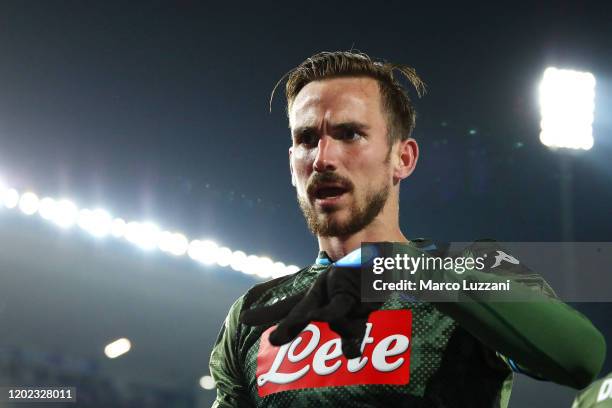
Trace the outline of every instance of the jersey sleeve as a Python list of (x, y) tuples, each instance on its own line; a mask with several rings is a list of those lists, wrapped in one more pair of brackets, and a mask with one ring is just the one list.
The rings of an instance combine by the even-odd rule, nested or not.
[(593, 383), (588, 387), (581, 391), (576, 397), (571, 408), (612, 408), (612, 373), (610, 373), (605, 377)]
[[(532, 271), (521, 263), (514, 264), (512, 263), (504, 263), (503, 267), (496, 272), (497, 276), (510, 279), (514, 282), (524, 286), (527, 289), (533, 291), (546, 298), (560, 300), (555, 292), (542, 276)], [(514, 360), (496, 351), (496, 357), (503, 362), (503, 364), (514, 372), (526, 375), (538, 380), (548, 381), (542, 374), (524, 366), (518, 363)], [(463, 256), (472, 257), (481, 256), (488, 252), (493, 248), (501, 250), (502, 248), (493, 240), (476, 241), (473, 245), (462, 253)], [(478, 251), (482, 248), (490, 249), (488, 251)]]
[[(537, 345), (533, 344), (535, 352), (548, 354), (548, 363), (551, 367), (544, 369), (542, 365), (530, 362), (528, 355), (517, 352), (513, 358), (497, 352), (498, 356), (515, 372), (527, 375), (538, 380), (545, 380), (552, 379), (557, 381), (562, 376), (570, 379), (574, 384), (567, 383), (567, 379), (562, 380), (568, 385), (578, 388), (589, 379), (581, 378), (576, 382), (578, 376), (585, 377), (589, 374), (583, 371), (590, 371), (591, 376), (596, 375), (599, 371), (597, 360), (602, 350), (605, 350), (605, 342), (602, 347), (602, 336), (586, 317), (563, 302), (542, 276), (534, 272), (521, 262), (515, 259), (517, 263), (503, 262), (492, 274), (494, 278), (509, 279), (525, 291), (534, 293), (534, 301), (525, 308), (520, 305), (516, 306), (517, 319), (521, 320), (520, 326), (535, 330), (544, 322), (537, 318), (539, 312), (552, 318), (548, 323), (565, 321), (569, 329), (576, 329), (575, 333), (583, 333), (586, 343), (590, 342), (591, 348), (582, 349), (594, 352), (589, 356), (582, 355), (572, 361), (567, 350), (561, 351), (563, 347), (559, 345), (559, 339), (552, 335), (545, 337), (540, 342), (540, 350), (536, 350)], [(493, 240), (482, 240), (485, 242), (475, 242), (468, 250), (468, 255), (491, 255), (498, 250), (504, 250)], [(550, 371), (555, 371), (556, 375), (550, 376)], [(583, 364), (576, 362), (581, 359)], [(553, 306), (547, 309), (546, 305)]]
[[(440, 282), (459, 282), (464, 279), (479, 283), (499, 284), (511, 279), (513, 292), (498, 291), (493, 299), (487, 292), (463, 292), (463, 300), (434, 302), (440, 311), (453, 319), (484, 344), (511, 360), (516, 366), (545, 379), (576, 388), (581, 388), (590, 383), (599, 372), (603, 364), (606, 346), (603, 336), (586, 317), (557, 298), (547, 284), (522, 264), (524, 270), (517, 274), (515, 270), (504, 267), (488, 267), (483, 270), (470, 270), (461, 275), (451, 270), (441, 269), (428, 272), (428, 278)], [(467, 250), (478, 253), (481, 249), (478, 244)]]
[(249, 407), (253, 405), (249, 398), (248, 392), (241, 368), (239, 357), (240, 328), (239, 317), (243, 302), (243, 297), (240, 297), (232, 306), (222, 326), (212, 351), (209, 364), (210, 372), (216, 384), (217, 395), (212, 408)]

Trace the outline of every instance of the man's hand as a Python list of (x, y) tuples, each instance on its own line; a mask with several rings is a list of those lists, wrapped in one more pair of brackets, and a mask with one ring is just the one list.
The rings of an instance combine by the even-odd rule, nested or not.
[(332, 264), (329, 268), (320, 273), (313, 285), (308, 289), (270, 305), (243, 311), (240, 317), (241, 323), (249, 325), (263, 325), (272, 324), (280, 320), (278, 326), (270, 335), (269, 339), (271, 344), (278, 346), (290, 342), (312, 321), (318, 321), (327, 322), (332, 330), (339, 334), (341, 338), (343, 354), (349, 359), (357, 357), (361, 355), (360, 347), (363, 339), (369, 314), (382, 306), (381, 302), (361, 303), (361, 271), (359, 265), (343, 266)]

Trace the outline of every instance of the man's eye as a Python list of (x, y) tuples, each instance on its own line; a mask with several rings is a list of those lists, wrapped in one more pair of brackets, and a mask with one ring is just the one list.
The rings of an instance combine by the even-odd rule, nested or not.
[(312, 145), (316, 145), (318, 141), (318, 136), (313, 132), (304, 132), (297, 137), (297, 140), (298, 144)]
[(340, 131), (340, 135), (341, 139), (345, 140), (352, 141), (356, 140), (362, 137), (362, 134), (358, 131), (354, 129), (344, 129)]

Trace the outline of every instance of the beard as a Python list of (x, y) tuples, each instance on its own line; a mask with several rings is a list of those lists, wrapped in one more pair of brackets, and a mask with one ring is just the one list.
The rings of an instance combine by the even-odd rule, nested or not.
[(376, 191), (369, 191), (366, 196), (364, 201), (364, 205), (360, 206), (355, 200), (349, 209), (350, 214), (348, 220), (342, 222), (335, 220), (331, 217), (332, 211), (326, 212), (327, 217), (320, 217), (321, 213), (317, 212), (314, 206), (309, 202), (308, 198), (298, 196), (298, 202), (306, 220), (309, 229), (314, 235), (324, 237), (340, 237), (353, 235), (368, 226), (382, 210), (388, 199), (390, 188), (386, 183), (382, 188)]

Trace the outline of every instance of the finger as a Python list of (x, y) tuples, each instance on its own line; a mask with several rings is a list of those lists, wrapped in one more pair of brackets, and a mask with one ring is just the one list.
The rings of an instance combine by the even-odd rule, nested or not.
[(312, 320), (324, 321), (329, 322), (338, 320), (348, 315), (357, 302), (351, 295), (345, 294), (338, 294), (331, 299), (330, 303), (324, 306), (311, 311), (308, 316)]
[(337, 333), (340, 337), (345, 338), (364, 338), (365, 333), (367, 318), (345, 318), (330, 323), (329, 325), (332, 330)]
[(286, 317), (295, 306), (303, 299), (305, 292), (301, 292), (297, 294), (290, 296), (271, 305), (258, 307), (251, 309), (245, 310), (240, 313), (239, 321), (243, 324), (253, 326), (272, 324)]
[(306, 327), (310, 322), (308, 319), (303, 319), (299, 321), (293, 321), (288, 323), (281, 322), (277, 328), (270, 333), (269, 340), (272, 345), (276, 346), (280, 346), (284, 344), (288, 343), (295, 339)]
[(362, 352), (361, 351), (361, 344), (363, 340), (362, 338), (341, 338), (342, 351), (343, 355), (349, 360), (361, 356)]
[(274, 345), (281, 345), (291, 341), (306, 327), (311, 320), (308, 316), (310, 311), (318, 307), (320, 302), (320, 297), (318, 292), (309, 291), (307, 295), (297, 304), (279, 324), (275, 330), (270, 335), (270, 342)]
[(330, 323), (330, 328), (340, 335), (342, 344), (342, 349), (343, 353), (347, 359), (354, 358), (360, 356), (362, 352), (361, 347), (365, 334), (367, 318), (356, 318), (352, 319), (342, 319), (331, 324)]

